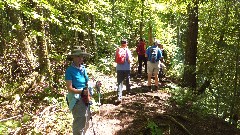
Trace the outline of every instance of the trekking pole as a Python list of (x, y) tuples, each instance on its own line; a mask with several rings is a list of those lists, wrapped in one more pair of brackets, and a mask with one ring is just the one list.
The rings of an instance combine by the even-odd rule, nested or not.
[(90, 110), (90, 119), (92, 123), (93, 135), (96, 135), (94, 128), (93, 120), (92, 119), (92, 114)]
[(88, 104), (87, 106), (87, 110), (86, 108), (87, 111), (85, 112), (86, 122), (85, 120), (85, 125), (82, 131), (81, 135), (83, 134), (84, 135), (86, 134), (83, 132), (87, 132), (85, 130), (87, 126), (88, 118), (88, 109), (89, 109), (90, 112), (90, 109), (88, 107), (90, 106)]
[[(93, 135), (96, 135), (93, 124), (92, 115), (90, 108), (90, 104), (88, 104), (87, 107), (87, 111), (89, 111), (89, 115), (91, 115), (89, 117), (92, 123), (93, 133)], [(85, 114), (86, 119), (85, 126), (83, 132), (86, 132), (85, 131), (85, 129), (87, 125), (87, 121), (89, 124), (88, 117), (88, 113)], [(86, 133), (84, 133), (84, 134), (85, 134)]]

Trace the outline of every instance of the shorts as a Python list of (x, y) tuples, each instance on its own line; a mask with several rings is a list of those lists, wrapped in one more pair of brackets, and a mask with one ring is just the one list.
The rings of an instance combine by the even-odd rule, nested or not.
[(159, 66), (159, 61), (155, 63), (151, 63), (150, 61), (147, 61), (147, 71), (148, 75), (150, 72), (150, 74), (155, 73), (153, 74), (158, 74), (160, 69)]

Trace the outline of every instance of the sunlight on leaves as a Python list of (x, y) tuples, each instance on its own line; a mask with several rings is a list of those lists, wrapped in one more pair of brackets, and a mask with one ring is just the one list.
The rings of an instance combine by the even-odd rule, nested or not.
[(4, 4), (1, 0), (0, 2), (0, 9), (3, 9), (4, 11)]
[(21, 5), (21, 0), (9, 0), (5, 1), (7, 2), (9, 6), (14, 7), (12, 8), (20, 9)]
[(19, 30), (23, 27), (20, 26), (22, 25), (16, 24), (12, 26), (12, 29)]

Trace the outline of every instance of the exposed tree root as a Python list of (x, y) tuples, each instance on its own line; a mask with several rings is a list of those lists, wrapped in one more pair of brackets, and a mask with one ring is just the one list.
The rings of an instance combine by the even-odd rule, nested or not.
[(179, 122), (173, 117), (172, 116), (167, 114), (164, 114), (159, 116), (164, 117), (168, 119), (176, 124), (184, 130), (188, 135), (192, 135), (192, 133), (190, 133), (190, 132), (184, 125)]

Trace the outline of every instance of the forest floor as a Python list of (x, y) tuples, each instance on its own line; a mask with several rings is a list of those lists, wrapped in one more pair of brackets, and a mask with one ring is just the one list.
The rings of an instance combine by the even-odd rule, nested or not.
[[(131, 80), (132, 84), (132, 93), (127, 93), (124, 89), (123, 96), (123, 100), (121, 104), (115, 104), (116, 94), (116, 87), (114, 77), (106, 77), (100, 78), (104, 86), (103, 86), (101, 98), (101, 104), (92, 114), (92, 121), (90, 121), (90, 129), (87, 131), (88, 135), (94, 135), (93, 131), (97, 135), (240, 135), (240, 130), (230, 125), (226, 122), (213, 116), (203, 116), (199, 113), (191, 111), (191, 104), (181, 107), (171, 100), (170, 87), (175, 84), (171, 80), (166, 80), (161, 84), (159, 89), (156, 91), (147, 92), (145, 87), (147, 83), (145, 76), (138, 78), (133, 75)], [(71, 130), (72, 118), (71, 114), (67, 108), (64, 99), (64, 94), (56, 94), (57, 98), (62, 97), (63, 101), (63, 105), (53, 105), (49, 106), (49, 101), (54, 102), (54, 100), (50, 98), (49, 92), (45, 89), (38, 89), (38, 92), (36, 88), (31, 90), (26, 91), (24, 99), (20, 99), (21, 105), (17, 100), (17, 96), (11, 101), (2, 102), (0, 105), (1, 116), (0, 117), (0, 134), (6, 134), (3, 128), (7, 129), (9, 134), (25, 135), (28, 134), (46, 134), (51, 135), (58, 134), (62, 135), (71, 134)], [(18, 127), (13, 125), (17, 121), (22, 123), (17, 123)], [(51, 96), (54, 95), (52, 90)], [(94, 98), (97, 100), (98, 96)], [(45, 95), (44, 92), (49, 94)], [(112, 84), (108, 82), (113, 82)], [(47, 102), (45, 102), (47, 97)], [(10, 123), (12, 124), (10, 128)]]
[(220, 119), (213, 116), (204, 117), (199, 114), (195, 112), (191, 112), (191, 106), (187, 104), (185, 108), (181, 108), (169, 100), (171, 96), (168, 90), (168, 84), (172, 81), (167, 81), (161, 84), (158, 91), (147, 92), (145, 87), (147, 82), (145, 78), (134, 79), (133, 89), (133, 93), (127, 93), (124, 90), (124, 95), (125, 95), (121, 104), (115, 104), (114, 101), (116, 98), (112, 97), (107, 99), (104, 99), (107, 103), (100, 106), (100, 110), (93, 115), (93, 119), (90, 123), (91, 126), (88, 131), (89, 135), (93, 135), (93, 131), (98, 135), (240, 135), (240, 130), (230, 125), (226, 122)]

